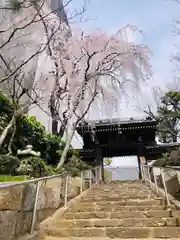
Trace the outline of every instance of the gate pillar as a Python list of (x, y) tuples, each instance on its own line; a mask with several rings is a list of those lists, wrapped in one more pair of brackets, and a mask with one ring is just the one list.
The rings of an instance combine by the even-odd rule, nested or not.
[(144, 150), (144, 146), (141, 142), (138, 146), (138, 161), (139, 175), (139, 179), (142, 179), (141, 167), (141, 163), (145, 163), (144, 151), (145, 149)]
[(96, 166), (101, 166), (102, 170), (101, 172), (102, 174), (102, 179), (104, 182), (104, 166), (103, 157), (102, 150), (99, 145), (98, 143), (96, 146), (96, 157), (95, 155), (96, 160), (95, 158)]

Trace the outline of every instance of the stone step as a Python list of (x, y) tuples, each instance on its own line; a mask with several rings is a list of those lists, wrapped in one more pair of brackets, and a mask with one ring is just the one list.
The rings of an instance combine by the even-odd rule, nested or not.
[(99, 192), (105, 191), (103, 192), (112, 191), (117, 191), (115, 190), (119, 191), (123, 191), (121, 190), (127, 191), (131, 191), (129, 190), (136, 191), (134, 190), (143, 191), (148, 191), (152, 190), (148, 187), (138, 186), (127, 186), (119, 187), (117, 186), (113, 188), (111, 187), (107, 188), (109, 187), (101, 188), (97, 187), (93, 187), (92, 190), (97, 191), (101, 191)]
[(163, 204), (163, 202), (164, 202), (162, 198), (143, 198), (127, 198), (111, 197), (107, 197), (103, 198), (99, 197), (95, 197), (92, 199), (89, 198), (85, 199), (81, 199), (80, 203), (86, 205), (90, 204), (91, 205), (93, 203), (98, 203), (95, 205), (103, 205), (108, 204), (112, 205), (116, 204), (121, 205), (121, 204), (123, 205), (127, 204), (132, 205), (136, 205), (143, 204), (141, 205), (158, 204)]
[(91, 191), (102, 192), (116, 192), (114, 191), (120, 192), (124, 191), (124, 192), (128, 191), (126, 192), (135, 191), (145, 192), (149, 192), (152, 190), (149, 188), (144, 188), (144, 187), (142, 188), (141, 186), (135, 187), (126, 186), (128, 187), (124, 188), (126, 187), (119, 188), (117, 187), (113, 189), (111, 188), (103, 188), (105, 189), (101, 188), (103, 189), (93, 187), (91, 190)]
[(97, 185), (93, 188), (102, 189), (107, 189), (111, 188), (109, 189), (122, 188), (129, 187), (133, 188), (131, 187), (137, 187), (148, 188), (150, 187), (142, 183), (137, 183), (133, 184), (125, 183), (121, 184), (121, 183), (119, 184), (111, 184), (113, 185), (109, 184), (105, 184)]
[(102, 181), (101, 186), (110, 186), (123, 185), (127, 184), (128, 185), (137, 185), (141, 184), (142, 186), (143, 182), (138, 180), (132, 181), (128, 181), (130, 180), (126, 181), (113, 181), (105, 183), (103, 183)]
[(119, 184), (106, 184), (96, 185), (95, 188), (100, 189), (108, 189), (123, 188), (129, 187), (131, 188), (136, 187), (140, 187), (146, 189), (150, 187), (142, 183), (133, 183), (135, 184), (129, 183), (121, 183)]
[[(86, 219), (97, 218), (101, 219), (105, 218), (109, 219), (128, 218), (142, 218), (161, 217), (169, 217), (176, 216), (176, 211), (160, 210), (150, 210), (146, 211), (129, 211), (111, 212), (87, 212), (69, 213), (65, 213), (62, 217), (65, 219)], [(179, 215), (180, 218), (180, 215), (178, 211), (177, 211)]]
[(128, 189), (121, 188), (123, 189), (104, 190), (100, 190), (92, 188), (93, 189), (89, 190), (89, 193), (93, 192), (100, 193), (109, 193), (107, 192), (114, 193), (127, 193), (125, 192), (129, 193), (133, 192), (134, 194), (134, 192), (143, 193), (148, 193), (152, 192), (151, 189), (136, 189), (132, 188), (134, 189), (126, 188)]
[[(91, 238), (87, 237), (80, 238), (78, 237), (79, 238), (74, 237), (68, 238), (64, 237), (62, 238), (49, 236), (44, 239), (46, 240), (112, 240), (112, 239), (108, 237), (89, 237)], [(166, 238), (166, 240), (179, 240), (179, 238)], [(139, 240), (139, 238), (128, 238), (128, 240)], [(156, 238), (148, 238), (148, 239), (149, 240), (160, 240), (158, 237), (158, 239)], [(124, 238), (114, 238), (113, 240), (124, 240)], [(146, 239), (144, 239), (145, 240), (147, 240), (147, 237)], [(142, 240), (143, 240), (143, 239), (143, 238), (141, 238)]]
[(91, 202), (108, 201), (122, 201), (131, 199), (134, 200), (148, 200), (150, 199), (155, 200), (153, 199), (157, 200), (157, 199), (161, 200), (163, 198), (157, 198), (154, 196), (147, 195), (141, 196), (135, 195), (129, 196), (131, 195), (127, 196), (116, 195), (106, 196), (101, 196), (96, 195), (92, 196), (89, 196), (85, 198), (85, 197), (81, 199), (81, 202)]
[(121, 185), (118, 184), (113, 186), (107, 186), (109, 185), (105, 186), (101, 185), (97, 186), (93, 186), (93, 189), (106, 190), (104, 191), (109, 190), (113, 190), (118, 189), (116, 190), (121, 189), (139, 189), (137, 190), (146, 189), (144, 190), (150, 189), (149, 186), (148, 186), (141, 184), (125, 184)]
[(68, 211), (65, 212), (73, 212), (71, 213), (80, 212), (91, 212), (104, 211), (108, 212), (125, 211), (138, 211), (155, 210), (163, 210), (166, 208), (162, 205), (152, 205), (134, 206), (127, 206), (129, 205), (123, 206), (104, 206), (96, 208), (97, 207), (90, 207), (80, 208), (78, 207), (79, 203), (77, 206), (72, 207), (66, 210)]
[(89, 197), (92, 196), (92, 197), (97, 195), (100, 196), (108, 196), (113, 195), (128, 196), (137, 195), (139, 196), (144, 195), (148, 196), (149, 195), (156, 195), (153, 192), (149, 191), (120, 191), (106, 192), (90, 191), (87, 196)]
[(129, 198), (133, 199), (138, 198), (143, 199), (148, 198), (148, 196), (156, 197), (155, 196), (157, 195), (153, 194), (149, 193), (150, 194), (137, 194), (129, 193), (131, 194), (111, 193), (105, 193), (101, 194), (97, 193), (92, 193), (94, 194), (88, 194), (88, 196), (82, 198), (82, 200), (92, 199), (97, 198), (112, 198), (127, 199), (131, 199)]
[(73, 206), (72, 204), (72, 208), (75, 207), (87, 208), (92, 207), (108, 207), (113, 206), (111, 207), (126, 206), (139, 206), (156, 205), (161, 205), (163, 203), (162, 200), (157, 200), (153, 199), (149, 200), (145, 199), (132, 199), (117, 201), (111, 201), (111, 199), (108, 201), (102, 201), (100, 198), (99, 201), (89, 202), (85, 202), (81, 201), (75, 205)]
[(116, 198), (116, 201), (111, 200), (111, 198), (110, 196), (108, 200), (102, 200), (101, 198), (97, 198), (97, 201), (92, 201), (94, 202), (85, 201), (90, 199), (83, 200), (85, 199), (83, 199), (78, 203), (87, 204), (87, 205), (90, 204), (95, 203), (97, 205), (104, 205), (108, 204), (112, 205), (116, 204), (120, 205), (118, 204), (130, 204), (134, 205), (138, 204), (142, 205), (141, 204), (145, 205), (154, 204), (162, 204), (162, 200), (164, 199), (160, 198), (151, 198), (141, 199), (137, 198), (131, 199), (123, 199), (117, 200)]
[(123, 184), (127, 183), (128, 184), (132, 184), (137, 183), (138, 184), (142, 184), (142, 180), (138, 179), (136, 180), (114, 180), (110, 182), (103, 184), (106, 185), (112, 185), (119, 184)]
[(178, 227), (125, 227), (121, 227), (93, 228), (63, 228), (47, 227), (49, 228), (45, 228), (45, 232), (46, 236), (63, 237), (96, 237), (123, 238), (140, 238), (138, 239), (147, 238), (175, 238), (179, 238), (180, 234), (180, 228)]
[(146, 197), (153, 196), (151, 197), (157, 196), (157, 195), (150, 193), (146, 194), (142, 193), (144, 194), (132, 193), (132, 192), (127, 194), (123, 193), (105, 193), (101, 194), (97, 193), (89, 194), (85, 196), (82, 197), (82, 199), (86, 199), (101, 198), (99, 197), (104, 198), (110, 197), (113, 198), (111, 197), (118, 198), (116, 197), (123, 198), (129, 198), (133, 197), (132, 198), (144, 197), (148, 198)]
[(121, 219), (78, 219), (64, 220), (60, 220), (52, 221), (52, 225), (51, 226), (59, 228), (87, 228), (94, 227), (98, 228), (105, 227), (160, 227), (165, 226), (172, 227), (176, 227), (180, 226), (180, 219), (176, 218), (123, 218)]
[(89, 191), (88, 194), (88, 196), (100, 195), (101, 196), (105, 195), (105, 196), (109, 195), (113, 194), (111, 195), (116, 195), (127, 196), (136, 194), (141, 196), (142, 195), (149, 195), (151, 194), (156, 195), (153, 192), (149, 191), (126, 191), (128, 192), (122, 191), (114, 191), (108, 192), (110, 191), (106, 192), (93, 191)]
[(129, 183), (123, 183), (118, 184), (106, 184), (96, 185), (95, 188), (103, 189), (107, 189), (109, 188), (113, 189), (116, 188), (120, 188), (125, 187), (123, 188), (128, 187), (137, 187), (141, 186), (143, 188), (148, 188), (148, 186), (142, 183), (133, 183), (135, 184)]

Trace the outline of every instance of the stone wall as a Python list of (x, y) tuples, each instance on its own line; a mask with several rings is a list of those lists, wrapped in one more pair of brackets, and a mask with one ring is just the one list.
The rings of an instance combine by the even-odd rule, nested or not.
[[(28, 185), (13, 187), (2, 190), (0, 190), (0, 240), (15, 240), (20, 236), (24, 235), (30, 231), (32, 220), (32, 216), (34, 204), (36, 188), (36, 184), (28, 184)], [(36, 231), (39, 227), (39, 224), (45, 219), (53, 214), (59, 207), (63, 206), (64, 202), (65, 183), (65, 179), (55, 179), (46, 181), (41, 184), (39, 194), (37, 208), (37, 216), (35, 225)], [(68, 199), (71, 199), (76, 196), (79, 195), (80, 191), (81, 179), (77, 177), (75, 178), (70, 178), (68, 188)], [(83, 184), (83, 188), (85, 189), (88, 187), (84, 181)]]
[(177, 192), (178, 193), (180, 190), (180, 184), (178, 179), (177, 172), (173, 169), (165, 169), (164, 173), (165, 177), (166, 184), (168, 193), (172, 195), (173, 196), (175, 196)]
[[(174, 198), (179, 191), (180, 193), (180, 181), (179, 172), (174, 169), (168, 168), (164, 168), (164, 176), (167, 189), (167, 192), (173, 196)], [(159, 187), (164, 188), (161, 174), (160, 169), (161, 168), (155, 167), (154, 166), (153, 171), (154, 175), (156, 176), (158, 185)], [(151, 176), (153, 180), (153, 175), (151, 175)]]

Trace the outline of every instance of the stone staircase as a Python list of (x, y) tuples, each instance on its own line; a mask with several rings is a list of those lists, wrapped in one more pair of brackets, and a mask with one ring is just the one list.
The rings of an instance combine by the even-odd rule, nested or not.
[(133, 182), (123, 182), (99, 185), (90, 189), (87, 195), (81, 198), (79, 202), (73, 205), (60, 217), (53, 220), (45, 229), (45, 240), (61, 240), (74, 239), (89, 240), (128, 239), (180, 239), (180, 219), (179, 221), (180, 211), (174, 208), (172, 209), (167, 209), (162, 199), (155, 196), (147, 186), (139, 181)]

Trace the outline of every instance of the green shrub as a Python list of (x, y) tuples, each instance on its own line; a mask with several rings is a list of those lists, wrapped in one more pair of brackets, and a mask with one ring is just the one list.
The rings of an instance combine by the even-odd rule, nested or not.
[(41, 152), (41, 156), (48, 164), (55, 165), (58, 163), (59, 159), (59, 155), (56, 151), (62, 148), (64, 143), (62, 142), (60, 137), (46, 132), (44, 126), (38, 121), (37, 121), (35, 117), (30, 116), (21, 116), (21, 118), (19, 119), (16, 133), (14, 141), (14, 147), (15, 145), (14, 153), (16, 153), (18, 149), (24, 149), (27, 144), (31, 144), (33, 147), (34, 151), (39, 152)]
[(52, 167), (48, 166), (47, 165), (44, 161), (44, 160), (39, 157), (32, 156), (27, 158), (21, 159), (21, 163), (18, 169), (17, 170), (18, 173), (22, 175), (29, 175), (27, 176), (37, 178), (50, 175), (52, 175), (54, 174), (54, 171)]
[(180, 148), (176, 148), (178, 149), (172, 151), (169, 153), (163, 154), (163, 157), (159, 159), (156, 160), (153, 164), (153, 166), (159, 167), (172, 166), (180, 166)]
[(177, 149), (172, 151), (168, 156), (167, 159), (167, 165), (172, 166), (180, 166), (180, 147), (178, 148)]
[(108, 166), (111, 165), (112, 161), (112, 159), (110, 158), (104, 158), (104, 166)]
[(0, 174), (2, 175), (6, 174), (15, 175), (16, 173), (16, 168), (19, 167), (20, 163), (20, 161), (17, 157), (6, 155), (0, 155)]
[(104, 176), (105, 180), (111, 180), (110, 177), (111, 177), (111, 173), (107, 170), (109, 169), (104, 169)]
[[(47, 133), (44, 126), (34, 117), (21, 113), (16, 120), (16, 132), (12, 144), (12, 155), (16, 155), (18, 149), (24, 149), (27, 144), (32, 145), (34, 150), (38, 152), (41, 152), (41, 156), (48, 164), (55, 165), (58, 163), (60, 157), (57, 151), (63, 148), (64, 144), (59, 136), (56, 136), (52, 134)], [(13, 106), (12, 103), (8, 97), (4, 95), (0, 91), (0, 134), (6, 126), (12, 117)], [(1, 154), (5, 154), (8, 153), (8, 145), (12, 134), (12, 130), (11, 128), (0, 151)]]
[[(67, 159), (63, 166), (59, 169), (56, 169), (56, 173), (69, 172), (71, 172), (71, 174), (73, 177), (78, 176), (80, 176), (80, 172), (84, 170), (92, 168), (93, 167), (89, 165), (83, 161), (79, 155), (79, 151), (74, 149), (70, 148), (67, 155)], [(62, 150), (59, 150), (58, 153), (61, 154)]]
[(71, 174), (71, 177), (80, 177), (81, 173), (80, 174), (80, 169), (79, 169), (76, 167), (72, 167), (70, 171), (71, 172), (70, 176)]
[(66, 169), (63, 167), (59, 168), (54, 168), (54, 173), (57, 174), (61, 174), (66, 172)]
[(13, 111), (12, 107), (12, 104), (9, 98), (1, 92), (0, 93), (0, 112), (3, 113), (8, 114), (6, 115), (12, 116), (12, 109)]
[(65, 145), (65, 144), (61, 139), (60, 137), (52, 134), (47, 134), (45, 140), (46, 138), (46, 152), (43, 156), (43, 151), (42, 154), (43, 158), (47, 160), (45, 161), (49, 164), (54, 165), (56, 166), (59, 161), (60, 157), (60, 156), (58, 152), (59, 149), (63, 149)]
[(69, 158), (64, 167), (67, 171), (72, 171), (72, 169), (78, 169), (79, 172), (83, 170), (90, 169), (91, 167), (86, 163), (81, 160), (81, 158), (75, 155), (73, 155), (73, 156)]
[[(16, 122), (16, 131), (12, 143), (12, 154), (15, 155), (17, 154), (17, 150), (19, 149), (23, 150), (27, 145), (32, 145), (34, 151), (41, 153), (41, 158), (33, 157), (23, 160), (19, 168), (19, 173), (36, 177), (67, 171), (72, 171), (73, 175), (82, 170), (89, 168), (89, 166), (80, 159), (79, 155), (79, 151), (72, 149), (69, 150), (68, 153), (67, 161), (64, 168), (59, 169), (55, 171), (52, 166), (56, 166), (59, 161), (62, 150), (65, 144), (60, 137), (46, 132), (45, 128), (35, 117), (31, 116), (22, 113), (17, 116)], [(0, 110), (1, 114), (0, 119), (0, 134), (6, 126), (12, 117), (13, 107), (12, 102), (8, 98), (8, 97), (0, 93)], [(2, 147), (0, 150), (0, 154), (4, 154), (8, 153), (8, 148), (9, 142), (11, 138), (13, 129), (11, 129), (8, 134)], [(6, 170), (2, 167), (5, 174), (11, 172)], [(47, 166), (48, 163), (51, 166)]]
[(165, 158), (162, 158), (158, 159), (154, 162), (153, 162), (152, 166), (155, 167), (165, 167), (167, 163), (167, 162)]

